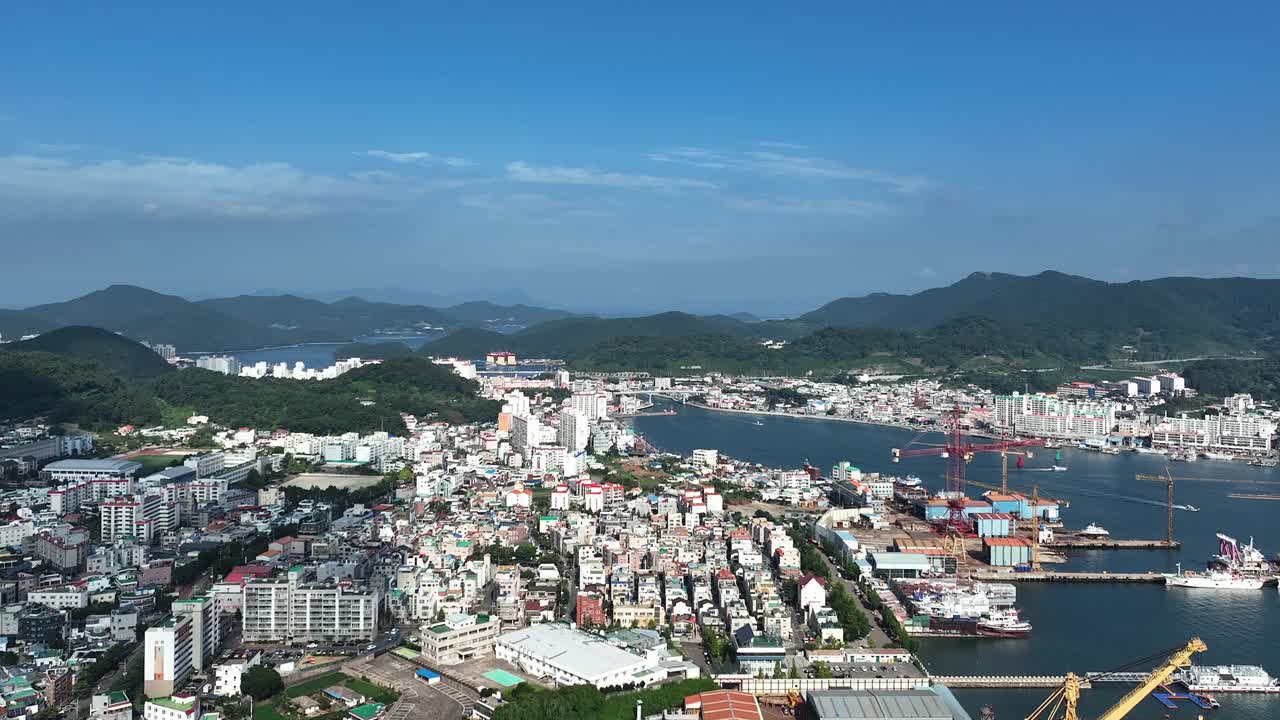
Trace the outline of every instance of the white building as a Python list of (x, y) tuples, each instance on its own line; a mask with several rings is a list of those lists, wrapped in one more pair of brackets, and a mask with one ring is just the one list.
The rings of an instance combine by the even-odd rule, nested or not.
[(522, 671), (536, 677), (549, 676), (559, 685), (589, 684), (601, 689), (634, 683), (640, 686), (646, 686), (666, 679), (667, 673), (657, 655), (640, 656), (614, 646), (603, 638), (559, 624), (539, 624), (498, 637), (495, 647), (496, 658), (512, 663)]
[(1107, 436), (1116, 427), (1116, 407), (1112, 402), (1062, 399), (1041, 393), (1031, 394), (1011, 394), (994, 397), (995, 412), (993, 424), (999, 429), (1012, 431), (1020, 434), (1041, 437), (1078, 439)]
[(215, 355), (199, 356), (196, 361), (196, 367), (203, 369), (228, 375), (239, 376), (241, 369), (241, 363), (235, 356), (225, 355), (221, 356)]
[(26, 598), (29, 603), (44, 605), (56, 609), (78, 609), (88, 607), (88, 591), (85, 587), (71, 586), (61, 586), (57, 587), (31, 590)]
[(193, 670), (192, 659), (192, 636), (190, 619), (171, 616), (147, 629), (144, 638), (144, 692), (148, 698), (162, 698), (170, 696), (178, 689)]
[(589, 423), (607, 416), (609, 394), (603, 392), (595, 391), (574, 392), (570, 399), (570, 408)]
[(204, 671), (208, 665), (218, 654), (222, 640), (220, 615), (215, 611), (215, 601), (207, 596), (173, 600), (172, 611), (175, 616), (187, 618), (191, 624), (192, 634), (192, 666), (197, 671)]
[(214, 667), (215, 680), (214, 681), (213, 694), (223, 697), (236, 697), (241, 695), (241, 679), (244, 672), (260, 663), (262, 654), (251, 652), (247, 656), (233, 658)]
[(529, 448), (539, 443), (541, 432), (541, 426), (538, 418), (527, 415), (519, 415), (513, 414), (511, 421), (511, 438), (512, 448), (516, 451), (527, 457)]
[(714, 449), (693, 449), (691, 460), (694, 466), (706, 469), (714, 469), (718, 461), (718, 451)]
[(578, 452), (586, 449), (590, 438), (590, 420), (575, 410), (567, 409), (560, 414), (560, 422), (557, 442), (571, 452)]
[(550, 510), (568, 510), (570, 506), (570, 492), (567, 485), (558, 485), (552, 491), (550, 498)]
[(1251, 415), (1213, 415), (1202, 418), (1189, 418), (1184, 415), (1176, 418), (1165, 417), (1154, 420), (1152, 431), (1152, 445), (1159, 447), (1180, 447), (1203, 448), (1264, 453), (1270, 451), (1277, 428), (1275, 423), (1265, 418)]
[(242, 620), (243, 638), (246, 643), (364, 642), (373, 640), (377, 632), (380, 595), (376, 590), (361, 589), (344, 584), (303, 583), (306, 570), (299, 567), (290, 570), (284, 577), (252, 579), (244, 585), (244, 602)]

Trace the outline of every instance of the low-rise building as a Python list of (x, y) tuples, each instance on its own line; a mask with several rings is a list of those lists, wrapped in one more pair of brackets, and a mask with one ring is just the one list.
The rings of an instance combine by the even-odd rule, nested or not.
[(454, 664), (477, 657), (486, 656), (493, 653), (501, 624), (499, 617), (483, 614), (472, 615), (459, 614), (448, 617), (444, 622), (427, 626), (421, 634), (421, 645), (424, 658), (429, 663), (440, 665)]

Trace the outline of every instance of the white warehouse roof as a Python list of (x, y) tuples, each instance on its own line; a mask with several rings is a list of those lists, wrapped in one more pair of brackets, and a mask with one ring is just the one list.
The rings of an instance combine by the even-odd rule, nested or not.
[(632, 669), (639, 670), (650, 665), (644, 658), (616, 647), (603, 638), (560, 624), (538, 624), (498, 637), (498, 643), (518, 650), (523, 653), (536, 657), (546, 664), (556, 666), (571, 674), (588, 679), (607, 676)]

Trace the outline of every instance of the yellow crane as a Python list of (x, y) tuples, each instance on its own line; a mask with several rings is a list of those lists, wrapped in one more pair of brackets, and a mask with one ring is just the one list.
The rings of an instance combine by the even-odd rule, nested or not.
[[(1152, 692), (1168, 682), (1175, 672), (1191, 665), (1192, 654), (1205, 651), (1207, 647), (1199, 637), (1193, 637), (1186, 645), (1166, 658), (1164, 662), (1149, 673), (1143, 681), (1097, 718), (1097, 720), (1122, 720)], [(1104, 673), (1092, 678), (1079, 676), (1073, 673), (1068, 673), (1062, 686), (1049, 696), (1025, 720), (1079, 720), (1077, 707), (1082, 684), (1092, 679), (1102, 677)], [(1057, 715), (1061, 708), (1063, 714)]]

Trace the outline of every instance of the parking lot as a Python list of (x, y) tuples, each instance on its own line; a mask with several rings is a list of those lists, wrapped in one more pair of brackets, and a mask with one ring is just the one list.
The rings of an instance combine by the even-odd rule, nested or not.
[(348, 670), (363, 676), (376, 683), (395, 688), (401, 692), (401, 698), (387, 713), (388, 720), (458, 720), (469, 716), (474, 702), (474, 696), (446, 679), (430, 685), (416, 677), (415, 671), (420, 667), (391, 653), (375, 658), (367, 658), (348, 664)]

